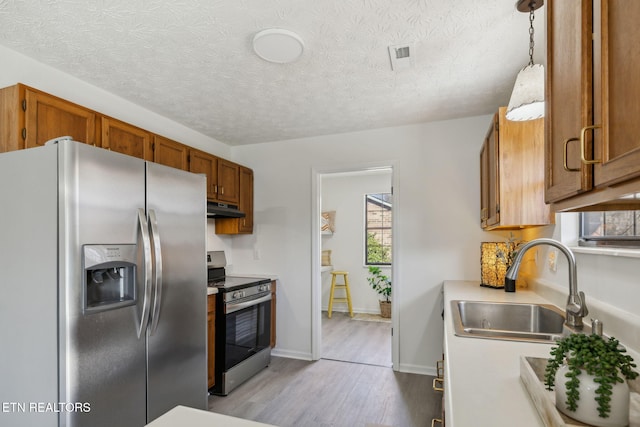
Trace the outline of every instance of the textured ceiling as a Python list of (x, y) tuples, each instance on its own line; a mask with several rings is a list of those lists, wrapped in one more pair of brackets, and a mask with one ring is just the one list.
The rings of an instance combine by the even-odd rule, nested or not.
[[(232, 146), (417, 123), (492, 113), (501, 105), (506, 105), (518, 70), (528, 62), (528, 15), (517, 12), (513, 0), (251, 0), (0, 0), (0, 44), (54, 67)], [(298, 61), (287, 65), (266, 62), (253, 53), (251, 42), (255, 33), (266, 28), (284, 28), (298, 33), (305, 42), (305, 51)], [(388, 45), (411, 45), (413, 68), (391, 71)], [(541, 59), (544, 43), (544, 7), (536, 12), (536, 59)]]

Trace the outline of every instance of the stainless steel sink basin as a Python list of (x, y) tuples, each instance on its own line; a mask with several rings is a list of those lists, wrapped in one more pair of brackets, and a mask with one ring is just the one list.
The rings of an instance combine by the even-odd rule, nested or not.
[(525, 341), (550, 343), (572, 332), (564, 323), (565, 319), (564, 313), (557, 307), (547, 304), (531, 304), (475, 301), (455, 300), (450, 303), (455, 330), (455, 335), (467, 337), (507, 340)]

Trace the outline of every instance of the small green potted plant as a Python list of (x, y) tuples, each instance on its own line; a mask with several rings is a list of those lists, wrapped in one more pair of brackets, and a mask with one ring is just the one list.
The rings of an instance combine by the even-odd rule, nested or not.
[(634, 380), (639, 374), (632, 369), (636, 367), (631, 356), (625, 355), (626, 351), (614, 337), (606, 339), (596, 334), (578, 334), (574, 333), (557, 341), (557, 346), (553, 347), (545, 372), (544, 380), (548, 390), (553, 390), (555, 385), (556, 406), (560, 411), (577, 420), (596, 426), (626, 426), (629, 422), (629, 388), (626, 380)]
[(381, 317), (386, 318), (391, 318), (391, 302), (390, 298), (391, 294), (391, 281), (388, 276), (384, 275), (380, 267), (374, 266), (369, 266), (369, 271), (370, 275), (367, 279), (372, 288), (384, 299), (380, 299), (379, 304), (380, 302)]

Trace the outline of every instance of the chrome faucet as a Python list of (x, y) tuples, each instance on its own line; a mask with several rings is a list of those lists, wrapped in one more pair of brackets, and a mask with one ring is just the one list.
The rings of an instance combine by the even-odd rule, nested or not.
[(518, 251), (513, 263), (505, 275), (505, 288), (508, 288), (508, 284), (514, 285), (523, 256), (530, 248), (540, 245), (548, 245), (558, 248), (566, 257), (568, 262), (569, 276), (569, 294), (566, 307), (566, 322), (567, 326), (579, 329), (583, 327), (583, 319), (588, 313), (584, 292), (578, 292), (577, 281), (577, 269), (574, 255), (568, 247), (561, 243), (555, 240), (547, 238), (538, 238), (530, 241), (523, 245)]

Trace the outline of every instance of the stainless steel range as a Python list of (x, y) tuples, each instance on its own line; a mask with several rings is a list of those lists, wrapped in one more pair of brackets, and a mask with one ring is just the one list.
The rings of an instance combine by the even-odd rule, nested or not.
[(207, 252), (208, 272), (208, 286), (217, 287), (219, 294), (216, 300), (216, 328), (215, 385), (210, 390), (213, 394), (226, 395), (239, 385), (270, 364), (271, 353), (270, 342), (271, 320), (271, 280), (266, 278), (226, 276), (226, 259), (223, 251)]

